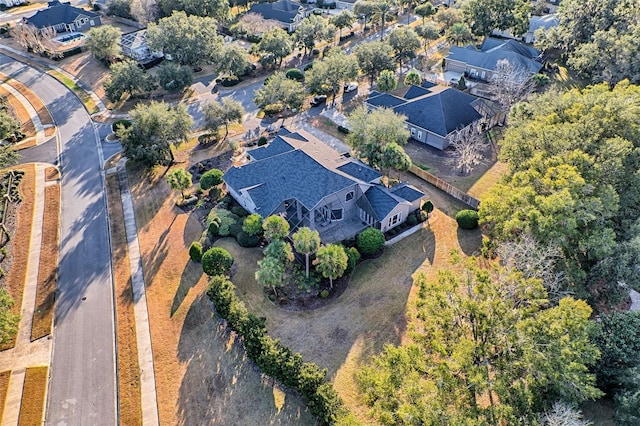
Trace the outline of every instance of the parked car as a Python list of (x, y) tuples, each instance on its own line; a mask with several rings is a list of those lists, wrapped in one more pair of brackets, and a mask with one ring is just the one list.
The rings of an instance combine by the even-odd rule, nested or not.
[(356, 82), (348, 82), (350, 83), (345, 83), (343, 89), (345, 94), (353, 91), (356, 91), (358, 88), (358, 83)]
[(326, 102), (327, 98), (327, 96), (325, 95), (316, 95), (311, 101), (310, 103), (312, 107), (318, 106)]

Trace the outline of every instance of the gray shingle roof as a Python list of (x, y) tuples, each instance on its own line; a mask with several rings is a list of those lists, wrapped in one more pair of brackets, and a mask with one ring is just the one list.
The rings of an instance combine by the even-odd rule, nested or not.
[(402, 104), (406, 102), (405, 100), (389, 94), (385, 93), (383, 94), (379, 94), (375, 96), (370, 95), (366, 102), (372, 106), (381, 107), (393, 107)]
[(467, 65), (489, 70), (496, 70), (498, 61), (505, 59), (509, 61), (514, 67), (527, 70), (532, 74), (537, 73), (542, 68), (542, 64), (533, 60), (541, 54), (537, 50), (524, 45), (514, 40), (504, 40), (487, 37), (483, 43), (479, 51), (471, 46), (464, 47), (452, 46), (446, 59), (466, 63)]
[(425, 196), (425, 194), (416, 188), (410, 185), (404, 183), (395, 187), (390, 190), (393, 194), (402, 198), (410, 202), (415, 201)]
[(274, 211), (283, 201), (294, 198), (310, 210), (324, 197), (354, 185), (356, 181), (327, 169), (307, 154), (301, 150), (294, 150), (266, 158), (262, 160), (254, 161), (239, 167), (234, 167), (227, 171), (223, 177), (224, 181), (230, 186), (238, 191), (249, 188), (248, 193), (258, 209), (258, 213), (266, 217)]
[(61, 24), (69, 24), (75, 21), (79, 15), (84, 15), (91, 19), (99, 16), (92, 12), (72, 6), (68, 3), (61, 3), (56, 0), (48, 3), (49, 7), (40, 11), (25, 20), (29, 23), (39, 29), (40, 29)]
[(276, 20), (288, 24), (294, 22), (294, 19), (298, 13), (299, 5), (296, 4), (287, 0), (281, 0), (274, 3), (255, 3), (250, 7), (249, 13), (256, 13), (260, 15), (265, 19), (270, 20)]
[(374, 185), (365, 192), (365, 196), (369, 202), (370, 205), (373, 209), (376, 220), (381, 221), (399, 204), (398, 200), (391, 196), (387, 189), (381, 185)]
[(408, 100), (412, 99), (429, 94), (431, 91), (425, 88), (413, 85), (409, 88), (409, 90), (404, 94), (404, 99)]
[(337, 169), (364, 182), (371, 182), (383, 176), (377, 171), (371, 168), (356, 160), (351, 161), (336, 168)]
[(474, 96), (464, 93), (452, 88), (449, 88), (441, 92), (432, 94), (419, 98), (415, 99), (393, 108), (395, 112), (407, 116), (407, 122), (444, 137), (456, 130), (465, 127), (471, 123), (481, 118), (481, 116), (472, 105), (478, 99)]
[(262, 146), (248, 151), (247, 154), (251, 156), (254, 160), (259, 160), (263, 159), (286, 152), (296, 149), (279, 136), (275, 136), (277, 137), (267, 145)]

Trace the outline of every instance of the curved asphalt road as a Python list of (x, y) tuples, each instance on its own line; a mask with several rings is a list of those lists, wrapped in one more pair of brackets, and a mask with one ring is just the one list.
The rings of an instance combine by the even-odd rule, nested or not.
[[(117, 420), (116, 404), (113, 291), (110, 258), (110, 249), (104, 192), (97, 138), (90, 117), (76, 97), (56, 80), (10, 58), (0, 55), (0, 71), (20, 81), (36, 93), (48, 107), (58, 127), (59, 141), (54, 138), (39, 146), (22, 151), (22, 162), (41, 161), (58, 164), (62, 173), (62, 208), (60, 234), (59, 275), (53, 339), (53, 354), (46, 420), (47, 425), (115, 425)], [(61, 152), (57, 162), (58, 147)]]

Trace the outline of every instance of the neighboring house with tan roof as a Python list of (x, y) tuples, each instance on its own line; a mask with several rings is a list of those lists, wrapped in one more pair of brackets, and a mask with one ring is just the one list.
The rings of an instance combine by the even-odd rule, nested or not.
[(430, 83), (426, 83), (423, 87), (411, 86), (402, 98), (387, 93), (371, 92), (366, 102), (368, 108), (391, 108), (395, 113), (406, 116), (406, 123), (412, 139), (442, 150), (448, 148), (452, 136), (456, 131), (478, 122), (484, 123), (486, 129), (496, 124), (499, 109), (490, 101), (465, 93), (453, 88), (448, 88)]
[(250, 213), (256, 213), (266, 218), (271, 215), (282, 215), (290, 224), (292, 233), (303, 226), (319, 231), (322, 242), (329, 243), (352, 238), (367, 227), (374, 227), (384, 232), (403, 223), (412, 212), (420, 208), (425, 194), (405, 183), (389, 189), (380, 183), (382, 174), (347, 154), (340, 154), (306, 132), (282, 129), (271, 143), (248, 152), (249, 162), (241, 166), (230, 168), (223, 177), (229, 193)]
[(32, 25), (41, 30), (48, 28), (53, 28), (57, 33), (68, 32), (83, 32), (89, 30), (90, 28), (102, 25), (100, 15), (93, 12), (72, 6), (68, 2), (62, 3), (58, 0), (48, 1), (48, 7), (39, 11), (29, 18), (23, 18), (23, 22), (27, 24)]

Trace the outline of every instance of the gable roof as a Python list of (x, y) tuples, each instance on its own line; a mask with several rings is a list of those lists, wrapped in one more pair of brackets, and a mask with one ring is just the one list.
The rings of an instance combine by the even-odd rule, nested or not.
[(540, 52), (533, 48), (527, 46), (514, 40), (505, 40), (487, 37), (479, 49), (469, 46), (464, 47), (452, 46), (446, 58), (448, 60), (453, 60), (465, 63), (469, 66), (473, 66), (483, 69), (494, 71), (496, 70), (498, 61), (505, 59), (509, 61), (515, 68), (527, 70), (531, 74), (536, 74), (542, 68), (542, 64), (534, 60), (540, 55)]
[(529, 23), (529, 32), (533, 33), (538, 29), (542, 28), (546, 30), (547, 29), (558, 26), (559, 24), (558, 16), (555, 14), (548, 14), (541, 16), (531, 16)]
[(26, 18), (26, 22), (40, 29), (61, 24), (69, 24), (73, 22), (81, 15), (87, 16), (89, 18), (94, 18), (99, 16), (97, 14), (83, 9), (72, 6), (68, 3), (61, 3), (57, 0), (55, 0), (48, 3), (48, 8), (39, 11), (31, 17)]
[(287, 143), (281, 136), (277, 136), (274, 140), (268, 144), (248, 151), (247, 154), (255, 160), (259, 160), (263, 159), (286, 152), (294, 150), (294, 147)]
[(386, 93), (381, 94), (377, 92), (372, 92), (366, 102), (373, 106), (390, 108), (405, 103), (403, 99), (390, 94)]
[(337, 169), (353, 177), (365, 182), (371, 182), (381, 177), (381, 173), (371, 168), (356, 160), (352, 160), (336, 168)]
[(444, 90), (411, 100), (403, 104), (393, 108), (396, 113), (407, 116), (407, 122), (444, 137), (456, 130), (465, 127), (471, 123), (483, 117), (473, 106), (479, 98), (462, 92), (452, 88), (448, 88)]
[(422, 96), (423, 96), (432, 92), (426, 88), (413, 85), (409, 88), (409, 90), (404, 94), (404, 99), (408, 100)]
[[(364, 195), (373, 211), (373, 215), (377, 221), (381, 221), (401, 202), (397, 198), (393, 197), (387, 189), (381, 185), (374, 185), (367, 190)], [(364, 207), (363, 210), (367, 211)]]
[(416, 188), (406, 183), (401, 184), (396, 186), (390, 189), (393, 194), (407, 201), (412, 202), (417, 200), (425, 196), (425, 194)]
[(294, 18), (298, 15), (300, 5), (299, 5), (288, 0), (280, 0), (274, 3), (254, 3), (249, 10), (249, 13), (256, 13), (260, 15), (265, 19), (270, 20), (275, 20), (287, 24), (294, 22)]

